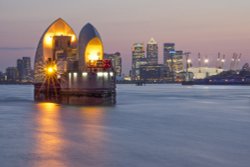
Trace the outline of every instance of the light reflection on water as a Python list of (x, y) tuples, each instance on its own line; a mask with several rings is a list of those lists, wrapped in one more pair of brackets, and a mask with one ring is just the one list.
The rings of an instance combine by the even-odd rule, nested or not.
[(39, 160), (35, 162), (34, 166), (40, 167), (44, 167), (45, 165), (54, 166), (59, 166), (63, 167), (66, 165), (61, 161), (57, 161), (64, 158), (63, 157), (62, 152), (64, 147), (66, 146), (64, 141), (62, 137), (63, 130), (60, 119), (60, 106), (56, 104), (52, 103), (39, 103), (41, 104), (37, 104), (37, 109), (38, 113), (36, 118), (35, 118), (37, 126), (37, 130), (35, 136), (36, 141), (35, 142), (35, 154), (39, 156)]
[[(103, 117), (103, 109), (98, 107), (85, 107), (72, 110), (71, 112), (75, 112), (75, 117), (71, 117), (69, 116), (72, 122), (62, 123), (63, 117), (67, 116), (69, 109), (65, 110), (65, 115), (63, 109), (60, 105), (53, 103), (40, 103), (36, 105), (38, 113), (35, 118), (36, 122), (37, 128), (35, 135), (35, 140), (34, 153), (38, 158), (31, 165), (37, 167), (51, 166), (60, 167), (69, 166), (71, 161), (67, 160), (67, 154), (72, 159), (76, 159), (83, 158), (87, 160), (89, 164), (94, 164), (97, 159), (101, 160), (101, 156), (99, 156), (103, 149), (103, 142), (105, 134), (104, 134), (102, 125)], [(71, 150), (72, 142), (68, 142), (68, 140), (75, 140), (75, 145), (82, 149), (77, 149)], [(86, 156), (84, 157), (79, 157), (79, 155)], [(92, 161), (95, 156), (95, 161)]]

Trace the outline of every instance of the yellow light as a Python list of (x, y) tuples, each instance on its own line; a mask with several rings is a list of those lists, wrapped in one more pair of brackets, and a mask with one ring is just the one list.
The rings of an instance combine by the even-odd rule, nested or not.
[(76, 39), (75, 35), (71, 35), (71, 42), (74, 42)]
[(52, 67), (50, 67), (47, 69), (48, 73), (53, 73), (54, 71)]
[(47, 35), (45, 38), (45, 44), (48, 45), (52, 45), (52, 36)]
[(100, 58), (99, 57), (97, 52), (93, 52), (89, 54), (89, 60), (92, 61), (96, 61)]
[(56, 65), (54, 66), (50, 66), (46, 68), (46, 72), (47, 74), (51, 75), (55, 73), (56, 73), (57, 69)]

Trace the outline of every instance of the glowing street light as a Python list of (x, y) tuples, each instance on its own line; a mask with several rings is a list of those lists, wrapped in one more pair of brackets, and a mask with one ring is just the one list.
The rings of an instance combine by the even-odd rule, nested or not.
[(204, 61), (205, 64), (208, 64), (209, 63), (209, 59), (207, 57)]

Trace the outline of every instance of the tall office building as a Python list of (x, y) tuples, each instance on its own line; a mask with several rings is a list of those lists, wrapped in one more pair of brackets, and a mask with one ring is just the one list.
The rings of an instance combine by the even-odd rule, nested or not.
[(174, 81), (177, 82), (181, 82), (183, 79), (184, 66), (183, 59), (183, 51), (176, 51), (173, 57), (173, 58), (172, 62), (173, 60), (172, 69), (173, 73), (172, 73), (174, 76)]
[(32, 71), (31, 66), (31, 58), (29, 57), (23, 57), (23, 80), (26, 81), (31, 81), (32, 80), (31, 71)]
[(32, 73), (31, 65), (31, 61), (30, 57), (23, 57), (22, 59), (18, 59), (17, 62), (18, 79), (19, 81), (26, 82), (32, 81), (32, 76), (31, 71)]
[(183, 72), (184, 68), (183, 59), (183, 51), (176, 51), (174, 55), (173, 56), (173, 65), (172, 67), (174, 72), (177, 73)]
[(17, 65), (18, 77), (18, 81), (22, 81), (24, 73), (24, 69), (23, 64), (24, 64), (22, 59), (18, 59), (17, 61)]
[(112, 61), (112, 64), (115, 69), (116, 75), (116, 76), (121, 77), (122, 73), (122, 61), (121, 54), (119, 52), (115, 52), (117, 53), (109, 54), (105, 53), (104, 55), (104, 59), (108, 59)]
[(175, 53), (175, 43), (164, 43), (163, 54), (163, 64), (169, 67), (170, 68), (171, 68), (172, 58), (172, 57)]
[(152, 38), (151, 38), (147, 44), (147, 58), (148, 62), (150, 65), (154, 65), (158, 64), (158, 45), (156, 41)]
[(140, 80), (140, 66), (143, 65), (147, 64), (147, 59), (145, 57), (145, 53), (144, 44), (142, 43), (135, 43), (134, 45), (133, 43), (132, 50), (132, 67), (131, 76), (132, 80)]

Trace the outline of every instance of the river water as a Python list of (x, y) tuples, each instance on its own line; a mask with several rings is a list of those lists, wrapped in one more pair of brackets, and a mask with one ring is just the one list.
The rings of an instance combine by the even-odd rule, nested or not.
[(33, 98), (33, 86), (22, 86), (0, 85), (0, 167), (7, 167), (169, 167), (250, 167), (250, 87), (232, 86), (192, 86), (170, 85), (148, 85), (144, 86), (126, 85), (118, 85), (117, 92), (117, 105), (113, 107), (93, 107), (63, 106), (51, 103), (34, 103)]

